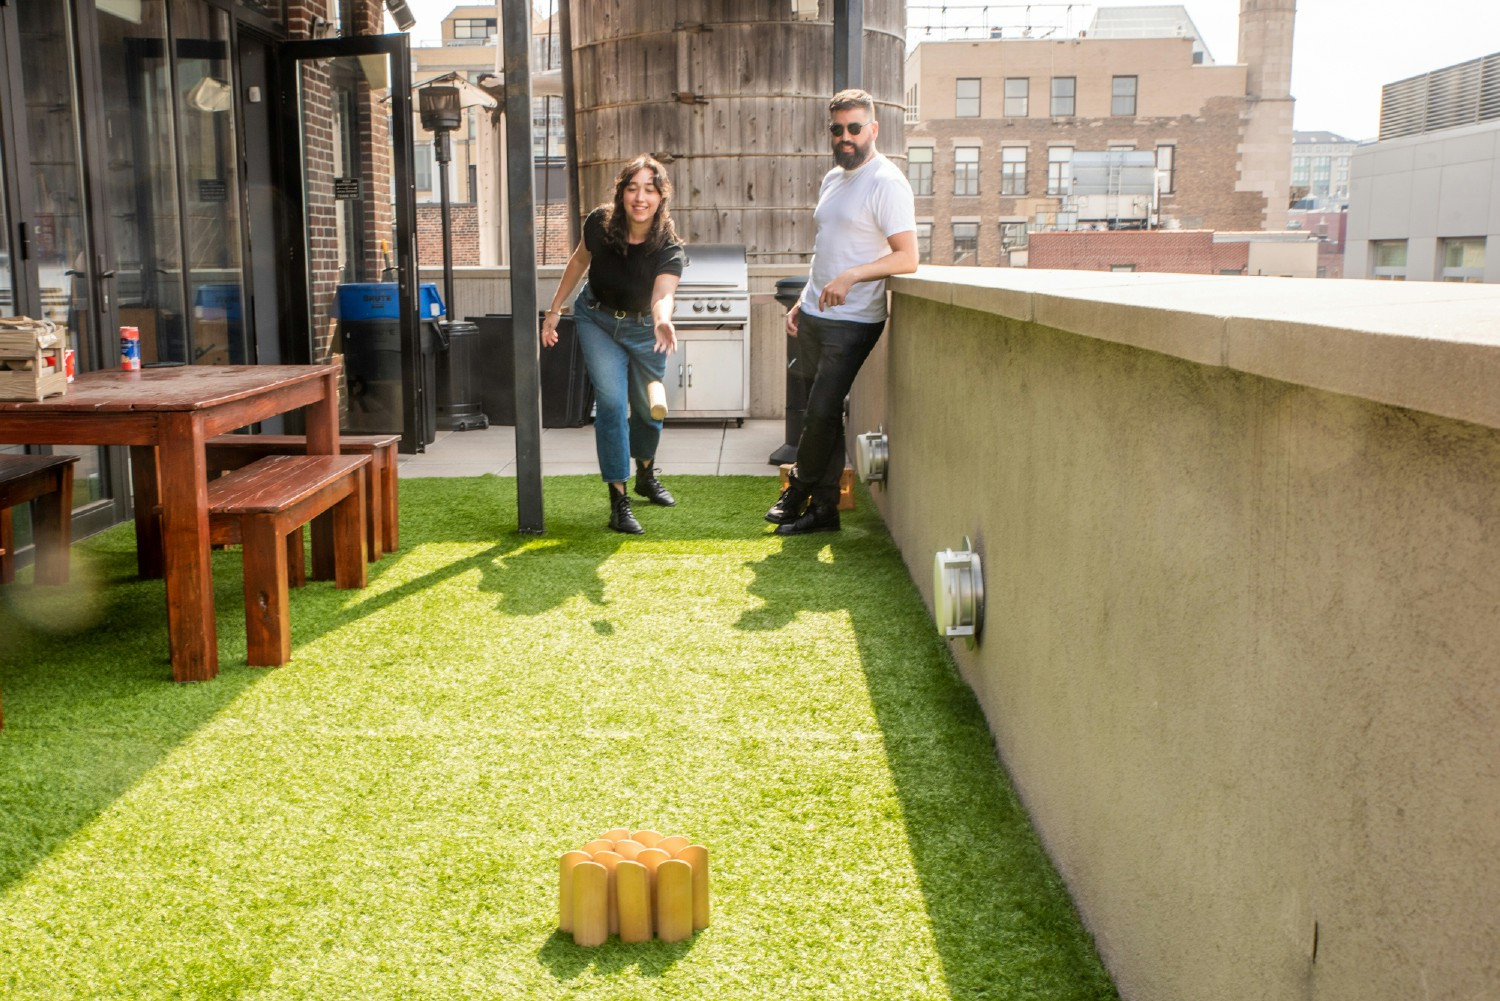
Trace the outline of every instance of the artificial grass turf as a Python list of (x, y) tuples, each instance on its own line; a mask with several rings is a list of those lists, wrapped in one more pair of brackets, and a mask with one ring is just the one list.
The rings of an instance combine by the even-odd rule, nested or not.
[[(61, 590), (15, 585), (0, 596), (0, 997), (20, 998), (560, 998), (609, 999), (979, 998), (1096, 1001), (1117, 996), (1008, 784), (979, 710), (934, 630), (898, 553), (867, 501), (838, 534), (778, 539), (758, 517), (775, 492), (767, 478), (673, 477), (677, 509), (640, 508), (644, 538), (605, 532), (606, 503), (595, 477), (548, 478), (546, 536), (514, 535), (514, 481), (487, 478), (402, 481), (402, 549), (374, 566), (367, 590), (339, 592), (324, 582), (292, 594), (294, 661), (278, 670), (246, 668), (237, 553), (214, 556), (222, 674), (206, 685), (170, 684), (161, 583), (135, 581), (132, 532), (123, 525), (75, 547), (75, 583)], [(581, 949), (555, 930), (557, 856), (616, 825), (687, 834), (711, 849), (714, 922), (690, 942)]]

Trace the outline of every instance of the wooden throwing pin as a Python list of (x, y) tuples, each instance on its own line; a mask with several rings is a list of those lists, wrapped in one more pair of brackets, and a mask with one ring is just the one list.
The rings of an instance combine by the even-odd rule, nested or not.
[(591, 947), (602, 945), (608, 938), (608, 872), (604, 865), (590, 861), (577, 863), (573, 868), (573, 937), (578, 946)]

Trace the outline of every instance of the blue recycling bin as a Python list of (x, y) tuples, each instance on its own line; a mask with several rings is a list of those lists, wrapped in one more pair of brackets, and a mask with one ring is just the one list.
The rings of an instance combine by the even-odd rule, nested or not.
[(207, 283), (197, 287), (194, 293), (194, 361), (203, 364), (246, 364), (246, 350), (240, 285), (236, 283)]
[[(361, 433), (402, 433), (402, 379), (399, 284), (393, 282), (348, 283), (338, 287), (331, 313), (339, 322), (339, 347), (344, 359), (348, 401), (345, 429)], [(425, 444), (433, 440), (436, 423), (435, 323), (446, 312), (434, 282), (419, 285), (420, 357), (417, 385), (423, 396)]]

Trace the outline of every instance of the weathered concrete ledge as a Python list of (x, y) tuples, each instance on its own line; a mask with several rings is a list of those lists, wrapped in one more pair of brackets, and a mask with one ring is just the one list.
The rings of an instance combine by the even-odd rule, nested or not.
[(1302, 1001), (1500, 997), (1500, 485), (1500, 288), (1489, 286), (931, 268), (893, 282), (892, 323), (855, 386), (850, 431), (887, 430), (888, 482), (871, 493), (929, 605), (934, 553), (970, 537), (985, 566), (987, 614), (977, 648), (950, 647), (985, 712), (1000, 755), (1126, 1001)]
[(1162, 274), (925, 267), (918, 274), (891, 280), (892, 291), (1224, 368), (1493, 427), (1500, 426), (1500, 286), (1428, 282), (1348, 281)]

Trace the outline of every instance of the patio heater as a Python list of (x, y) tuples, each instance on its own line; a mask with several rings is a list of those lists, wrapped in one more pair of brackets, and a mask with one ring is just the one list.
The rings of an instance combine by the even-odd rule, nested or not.
[(443, 269), (443, 292), (447, 321), (437, 325), (446, 356), (438, 374), (438, 426), (446, 430), (462, 431), (487, 428), (490, 422), (482, 411), (476, 386), (478, 326), (458, 320), (454, 289), (449, 180), (451, 153), (450, 132), (462, 125), (464, 113), (463, 93), (457, 85), (430, 84), (418, 90), (418, 108), (422, 127), (434, 135), (434, 152), (439, 182)]

